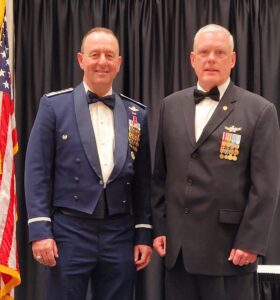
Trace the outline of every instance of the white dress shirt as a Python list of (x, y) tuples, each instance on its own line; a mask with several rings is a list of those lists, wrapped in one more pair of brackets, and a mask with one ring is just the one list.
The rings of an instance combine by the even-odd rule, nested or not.
[[(92, 123), (96, 142), (97, 148), (101, 169), (104, 184), (104, 188), (114, 167), (114, 159), (115, 141), (114, 124), (114, 120), (113, 111), (101, 101), (95, 103), (89, 104), (89, 109)], [(84, 83), (86, 94), (89, 89), (88, 86)], [(112, 89), (105, 95), (106, 96), (112, 94)]]
[[(214, 112), (219, 102), (212, 99), (208, 97), (207, 97), (195, 106), (195, 137), (197, 142), (204, 128), (210, 119)], [(220, 99), (222, 98), (230, 82), (230, 78), (228, 78), (226, 82), (219, 86), (218, 87), (220, 94)], [(197, 84), (197, 88), (202, 91), (207, 92), (199, 85), (199, 81)]]

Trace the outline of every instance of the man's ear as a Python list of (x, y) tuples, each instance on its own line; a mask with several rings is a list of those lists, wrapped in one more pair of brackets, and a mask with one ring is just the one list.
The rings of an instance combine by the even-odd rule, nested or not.
[(118, 65), (119, 63), (118, 68), (118, 72), (119, 72), (122, 62), (122, 58), (120, 55), (118, 58)]
[(77, 59), (81, 69), (83, 70), (83, 54), (80, 52), (78, 52), (77, 55)]
[(191, 51), (190, 56), (190, 61), (193, 68), (194, 68), (195, 64), (195, 55), (194, 51)]
[(236, 52), (232, 52), (232, 64), (231, 68), (234, 68), (236, 61)]

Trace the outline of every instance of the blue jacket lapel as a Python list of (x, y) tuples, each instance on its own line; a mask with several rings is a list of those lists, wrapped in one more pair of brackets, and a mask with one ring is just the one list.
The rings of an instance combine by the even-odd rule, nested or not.
[(121, 171), (125, 163), (127, 155), (128, 141), (128, 118), (126, 109), (120, 97), (116, 94), (116, 101), (114, 109), (114, 119), (115, 141), (114, 164), (113, 170), (108, 181), (109, 182), (113, 181)]
[(74, 102), (76, 118), (79, 132), (83, 147), (88, 158), (90, 164), (93, 169), (98, 176), (102, 179), (102, 174), (98, 154), (95, 137), (93, 129), (89, 110), (85, 90), (82, 82), (74, 91)]

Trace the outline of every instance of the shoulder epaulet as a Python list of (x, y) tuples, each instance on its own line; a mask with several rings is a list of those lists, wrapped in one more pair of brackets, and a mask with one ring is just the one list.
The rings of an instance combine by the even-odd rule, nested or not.
[(61, 94), (68, 93), (74, 90), (72, 89), (74, 88), (67, 88), (69, 89), (65, 89), (57, 91), (51, 92), (46, 94), (47, 97), (50, 97)]
[(120, 93), (120, 96), (125, 99), (133, 103), (138, 105), (139, 106), (144, 109), (146, 109), (146, 105), (144, 105), (144, 104), (130, 98)]

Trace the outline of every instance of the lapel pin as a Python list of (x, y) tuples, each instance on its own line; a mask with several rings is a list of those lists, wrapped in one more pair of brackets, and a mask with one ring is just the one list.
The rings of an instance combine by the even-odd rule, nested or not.
[(223, 106), (223, 110), (225, 111), (229, 108), (227, 106)]
[(131, 156), (134, 161), (135, 159), (135, 155), (133, 151), (131, 151)]

